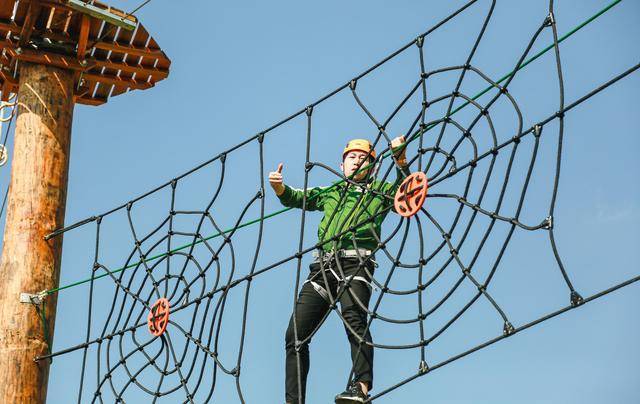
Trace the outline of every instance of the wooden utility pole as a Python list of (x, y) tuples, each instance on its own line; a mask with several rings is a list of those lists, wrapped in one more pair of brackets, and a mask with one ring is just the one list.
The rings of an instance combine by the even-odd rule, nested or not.
[(64, 224), (73, 110), (75, 103), (101, 105), (110, 97), (135, 89), (147, 89), (167, 76), (170, 62), (142, 26), (135, 18), (96, 1), (89, 5), (79, 0), (15, 1), (3, 0), (0, 4), (0, 38), (7, 39), (0, 41), (0, 88), (2, 99), (7, 99), (10, 93), (18, 93), (18, 104), (7, 213), (0, 265), (0, 403), (17, 403), (40, 404), (46, 401), (49, 361), (33, 359), (49, 353), (53, 336), (57, 295), (43, 295), (38, 293), (58, 287), (62, 250), (62, 236), (45, 240), (45, 236)]
[[(9, 199), (0, 267), (0, 364), (0, 403), (36, 403), (45, 402), (49, 365), (48, 361), (34, 362), (34, 358), (48, 353), (49, 345), (36, 307), (19, 303), (20, 292), (33, 292), (54, 289), (58, 284), (63, 239), (44, 240), (44, 236), (53, 229), (63, 226), (66, 198), (73, 105), (73, 72), (55, 67), (24, 63), (20, 72), (20, 85)], [(56, 295), (47, 298), (46, 326), (50, 335), (54, 328)]]

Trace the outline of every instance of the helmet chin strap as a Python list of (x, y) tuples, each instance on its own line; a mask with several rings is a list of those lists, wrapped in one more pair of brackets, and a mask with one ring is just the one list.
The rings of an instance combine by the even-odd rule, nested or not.
[(373, 180), (377, 178), (381, 165), (381, 159), (379, 160), (374, 161), (374, 166), (371, 174), (369, 177)]
[[(361, 179), (360, 180), (356, 180), (353, 176), (351, 177), (354, 182), (360, 183), (365, 182), (369, 184), (374, 181), (377, 177), (379, 170), (381, 166), (381, 160), (374, 160), (373, 166), (371, 170), (371, 174), (365, 176)], [(358, 167), (356, 171), (356, 172), (363, 168), (362, 167)], [(344, 170), (343, 173), (344, 175)]]
[(357, 181), (360, 182), (365, 182), (366, 180), (367, 184), (369, 184), (373, 182), (377, 177), (381, 166), (381, 162), (381, 160), (374, 161), (373, 166), (370, 172), (371, 174), (364, 177), (362, 181)]
[(370, 174), (365, 177), (366, 182), (369, 183), (373, 182), (377, 177), (381, 166), (381, 161), (379, 160), (374, 160), (373, 166), (371, 170), (370, 169)]

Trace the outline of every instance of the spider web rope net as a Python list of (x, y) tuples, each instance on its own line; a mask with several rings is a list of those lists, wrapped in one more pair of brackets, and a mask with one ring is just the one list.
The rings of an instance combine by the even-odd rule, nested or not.
[[(142, 394), (152, 402), (216, 402), (222, 380), (231, 380), (239, 402), (246, 402), (242, 375), (247, 366), (270, 368), (268, 364), (247, 364), (246, 343), (267, 330), (252, 329), (250, 318), (256, 282), (282, 268), (296, 268), (292, 296), (296, 300), (305, 277), (303, 264), (312, 261), (311, 254), (323, 248), (338, 254), (337, 242), (388, 213), (384, 234), (371, 233), (378, 241), (374, 252), (379, 267), (372, 273), (366, 263), (373, 257), (359, 257), (359, 271), (371, 278), (374, 291), (369, 305), (357, 302), (368, 314), (367, 330), (373, 327), (389, 331), (370, 341), (356, 334), (355, 339), (380, 351), (411, 353), (410, 374), (375, 390), (370, 400), (382, 397), (403, 385), (482, 348), (640, 279), (634, 278), (584, 299), (573, 285), (571, 272), (564, 265), (554, 239), (554, 212), (560, 180), (565, 113), (638, 69), (638, 64), (571, 103), (565, 104), (561, 57), (553, 5), (511, 67), (513, 73), (496, 82), (474, 64), (474, 56), (492, 18), (495, 2), (488, 6), (471, 49), (461, 64), (428, 71), (427, 67), (429, 37), (476, 2), (472, 0), (425, 33), (335, 91), (280, 122), (155, 189), (109, 211), (53, 232), (48, 238), (59, 237), (67, 231), (85, 229), (93, 241), (91, 279), (46, 292), (47, 296), (79, 284), (88, 283), (86, 330), (79, 343), (36, 360), (72, 355), (80, 362), (76, 402), (128, 402)], [(364, 188), (356, 205), (365, 208), (375, 194), (389, 201), (382, 211), (350, 221), (329, 217), (340, 226), (340, 233), (322, 243), (312, 240), (309, 212), (299, 211), (299, 232), (277, 242), (288, 247), (288, 257), (264, 263), (265, 227), (287, 209), (266, 213), (265, 154), (273, 135), (286, 124), (295, 123), (305, 131), (303, 190), (309, 189), (315, 172), (353, 188), (363, 187), (314, 157), (316, 126), (324, 105), (341, 96), (349, 96), (352, 104), (369, 123), (374, 147), (380, 152), (369, 175), (376, 175), (382, 183), (403, 180), (394, 178), (396, 163), (390, 140), (400, 133), (407, 138), (408, 169), (404, 173), (423, 171), (429, 180), (428, 198), (418, 214), (408, 219), (392, 213), (393, 195), (381, 195), (380, 189)], [(567, 306), (528, 322), (515, 321), (492, 284), (515, 233), (528, 232), (545, 236), (569, 300)], [(508, 87), (531, 56), (531, 50), (544, 32), (549, 32), (553, 40), (556, 112), (525, 128), (525, 116)], [(368, 84), (367, 77), (390, 60), (410, 54), (416, 67), (411, 88), (388, 115), (374, 113), (362, 92)], [(432, 361), (429, 351), (469, 312), (483, 304), (498, 336)], [(548, 186), (546, 211), (525, 214), (544, 142), (555, 152), (550, 177), (541, 181)], [(148, 332), (148, 317), (156, 300), (167, 298), (171, 312), (165, 333), (157, 337)], [(353, 334), (337, 305), (340, 295), (348, 293), (352, 279), (347, 278), (330, 298), (332, 314)], [(512, 130), (497, 130), (492, 111), (499, 107), (510, 111)], [(485, 101), (465, 92), (463, 84), (472, 77), (487, 87)], [(249, 161), (256, 167), (251, 181), (234, 179), (234, 167)], [(432, 85), (445, 76), (454, 77), (452, 90), (443, 93), (431, 92)], [(127, 252), (120, 260), (103, 259), (105, 248)], [(188, 183), (192, 176), (206, 171), (209, 183)], [(147, 205), (161, 205), (159, 220), (148, 213)], [(105, 234), (119, 228), (118, 241), (105, 242)], [(261, 291), (261, 304), (268, 304), (268, 295), (285, 291)], [(235, 207), (219, 209), (226, 193)], [(198, 204), (180, 195), (195, 193), (203, 200)], [(345, 202), (348, 187), (342, 187), (339, 205)], [(297, 308), (294, 304), (278, 315), (286, 316)], [(308, 342), (320, 329), (319, 325), (309, 337), (296, 343)], [(305, 192), (303, 207), (311, 203)], [(343, 215), (352, 218), (355, 208)], [(44, 303), (38, 309), (46, 316)]]

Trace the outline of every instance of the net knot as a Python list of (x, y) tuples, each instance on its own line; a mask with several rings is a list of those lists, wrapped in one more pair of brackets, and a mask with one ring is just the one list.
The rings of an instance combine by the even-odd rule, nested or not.
[(584, 299), (582, 297), (578, 292), (574, 290), (574, 291), (571, 292), (570, 297), (571, 306), (576, 307), (584, 303)]
[(545, 27), (549, 27), (555, 24), (555, 19), (553, 11), (550, 11), (548, 15), (545, 19), (544, 21), (544, 25)]
[(515, 329), (513, 325), (508, 321), (505, 321), (503, 328), (503, 335), (508, 336), (509, 336), (515, 333)]
[(538, 123), (539, 124), (534, 125), (533, 130), (533, 135), (537, 138), (539, 138), (541, 135), (543, 127), (542, 124)]

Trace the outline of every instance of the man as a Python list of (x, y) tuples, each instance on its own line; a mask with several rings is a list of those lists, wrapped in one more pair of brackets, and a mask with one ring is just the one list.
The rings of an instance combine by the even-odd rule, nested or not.
[[(341, 169), (347, 180), (328, 188), (318, 187), (308, 189), (305, 208), (310, 211), (321, 210), (324, 214), (318, 230), (318, 237), (321, 244), (317, 259), (310, 265), (310, 274), (300, 290), (294, 311), (296, 318), (292, 315), (286, 334), (286, 376), (285, 387), (287, 404), (304, 404), (307, 376), (309, 368), (309, 349), (310, 337), (321, 323), (330, 309), (331, 299), (337, 299), (341, 307), (341, 312), (350, 344), (353, 367), (353, 380), (346, 391), (336, 396), (336, 404), (363, 403), (373, 385), (373, 347), (359, 339), (371, 343), (371, 336), (367, 328), (367, 309), (371, 294), (370, 278), (374, 272), (375, 262), (372, 252), (377, 247), (382, 223), (393, 203), (393, 195), (403, 173), (398, 172), (398, 180), (394, 184), (373, 180), (371, 176), (376, 153), (368, 140), (356, 139), (349, 142), (343, 151)], [(277, 170), (269, 174), (269, 183), (284, 206), (303, 208), (304, 191), (291, 188), (284, 184), (282, 173), (283, 164), (279, 163)], [(391, 146), (396, 152), (396, 160), (399, 170), (407, 166), (405, 154), (405, 139), (401, 136), (392, 140)], [(300, 361), (299, 376), (296, 354), (296, 330), (299, 343), (298, 350)], [(349, 229), (358, 224), (363, 223), (354, 229)]]

